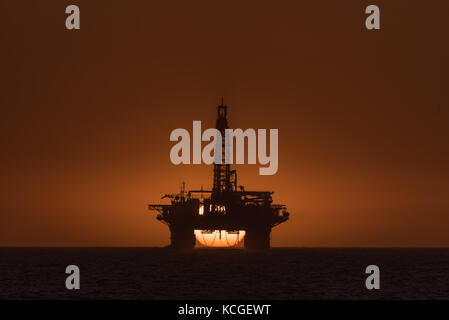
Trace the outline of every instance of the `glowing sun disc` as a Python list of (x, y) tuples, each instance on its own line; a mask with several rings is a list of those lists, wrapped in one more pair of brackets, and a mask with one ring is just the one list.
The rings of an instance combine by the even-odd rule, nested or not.
[(224, 230), (216, 230), (212, 231), (202, 230), (194, 230), (194, 233), (198, 242), (204, 246), (211, 247), (231, 247), (235, 246), (242, 241), (246, 233), (242, 230), (234, 232), (228, 232)]

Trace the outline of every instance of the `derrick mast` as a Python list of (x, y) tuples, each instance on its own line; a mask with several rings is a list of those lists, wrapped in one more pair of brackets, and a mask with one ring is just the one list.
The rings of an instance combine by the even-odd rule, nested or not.
[(227, 106), (223, 104), (223, 100), (221, 105), (217, 106), (217, 111), (216, 128), (221, 134), (221, 162), (214, 164), (214, 171), (213, 190), (212, 196), (215, 198), (220, 197), (221, 194), (227, 192), (233, 192), (236, 188), (236, 174), (235, 170), (230, 170), (230, 164), (226, 163), (226, 155), (230, 153), (230, 145), (226, 143), (226, 129), (228, 129)]

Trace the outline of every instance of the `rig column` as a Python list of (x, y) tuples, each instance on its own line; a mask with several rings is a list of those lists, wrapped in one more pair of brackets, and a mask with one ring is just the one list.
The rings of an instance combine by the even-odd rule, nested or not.
[(244, 240), (244, 245), (245, 249), (252, 250), (266, 250), (270, 249), (270, 244), (271, 226), (257, 226), (259, 227), (249, 228), (246, 230), (246, 234)]

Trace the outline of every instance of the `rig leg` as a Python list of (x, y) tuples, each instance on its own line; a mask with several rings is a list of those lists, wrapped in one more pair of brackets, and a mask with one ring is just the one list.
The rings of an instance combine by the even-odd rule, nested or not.
[(270, 241), (271, 227), (266, 228), (265, 226), (257, 228), (246, 230), (246, 234), (244, 240), (244, 245), (245, 249), (252, 250), (266, 250), (270, 249)]
[(196, 239), (192, 228), (170, 228), (171, 238), (171, 242), (170, 247), (174, 249), (185, 250), (193, 249), (195, 245), (196, 241)]

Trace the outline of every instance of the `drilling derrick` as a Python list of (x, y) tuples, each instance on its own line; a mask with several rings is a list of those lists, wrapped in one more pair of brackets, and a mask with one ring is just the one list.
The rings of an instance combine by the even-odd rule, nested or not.
[(230, 164), (225, 164), (226, 154), (225, 134), (225, 130), (228, 129), (227, 112), (227, 106), (221, 105), (217, 107), (217, 113), (216, 128), (221, 134), (221, 158), (219, 162), (214, 164), (214, 173), (213, 190), (213, 195), (219, 194), (226, 191), (231, 191), (232, 188), (230, 182)]
[(194, 247), (196, 240), (194, 232), (211, 233), (217, 230), (224, 230), (226, 234), (239, 233), (241, 229), (245, 232), (244, 245), (246, 249), (261, 250), (270, 249), (270, 237), (272, 228), (289, 219), (289, 215), (284, 205), (272, 204), (272, 191), (245, 191), (242, 185), (237, 191), (237, 175), (236, 170), (232, 170), (226, 160), (226, 154), (230, 152), (229, 147), (226, 143), (226, 129), (228, 129), (227, 106), (222, 103), (217, 108), (216, 128), (221, 134), (221, 159), (215, 155), (213, 183), (213, 190), (195, 190), (185, 191), (185, 184), (183, 183), (180, 194), (167, 194), (162, 197), (171, 199), (171, 204), (150, 204), (148, 209), (158, 211), (157, 219), (168, 225), (170, 232), (170, 247), (177, 249), (190, 249)]

